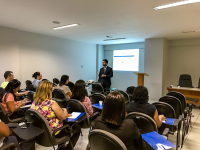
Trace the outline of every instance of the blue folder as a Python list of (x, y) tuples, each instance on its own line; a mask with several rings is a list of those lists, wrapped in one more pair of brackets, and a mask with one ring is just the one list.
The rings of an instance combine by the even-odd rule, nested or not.
[(103, 108), (103, 103), (101, 107), (98, 102), (97, 104), (93, 104), (92, 106), (102, 110)]
[(170, 118), (166, 118), (166, 121), (163, 121), (162, 123), (170, 125), (173, 125), (175, 120), (175, 119)]
[(145, 134), (141, 134), (143, 139), (154, 149), (157, 150), (162, 150), (169, 149), (175, 147), (175, 145), (170, 142), (159, 134), (157, 132), (153, 131), (154, 132), (150, 132)]
[(78, 117), (74, 119), (70, 118), (68, 118), (64, 121), (69, 122), (74, 122), (79, 119), (79, 118), (85, 114), (86, 113), (82, 112), (81, 113)]

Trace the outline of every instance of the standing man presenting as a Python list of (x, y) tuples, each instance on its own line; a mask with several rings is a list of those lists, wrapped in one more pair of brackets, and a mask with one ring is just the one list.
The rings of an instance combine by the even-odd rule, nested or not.
[(113, 77), (113, 72), (112, 68), (111, 68), (107, 66), (108, 62), (108, 60), (106, 59), (103, 60), (103, 65), (104, 67), (100, 69), (99, 76), (99, 80), (101, 83), (104, 89), (104, 91), (108, 91), (110, 87), (111, 83), (111, 77)]

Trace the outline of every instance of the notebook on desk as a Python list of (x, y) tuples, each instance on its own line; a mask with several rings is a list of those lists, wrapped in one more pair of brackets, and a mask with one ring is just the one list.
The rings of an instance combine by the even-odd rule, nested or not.
[(170, 149), (176, 146), (170, 142), (162, 136), (156, 132), (154, 130), (153, 132), (145, 133), (146, 134), (141, 134), (142, 138), (155, 150), (161, 150)]
[(67, 118), (65, 121), (68, 122), (74, 122), (79, 119), (79, 118), (85, 114), (84, 112), (72, 112), (72, 114), (71, 112), (72, 116)]

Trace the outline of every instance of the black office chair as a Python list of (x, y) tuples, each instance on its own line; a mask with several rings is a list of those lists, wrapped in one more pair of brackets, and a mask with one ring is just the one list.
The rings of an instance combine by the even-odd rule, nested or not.
[(92, 89), (91, 94), (98, 93), (105, 94), (104, 91), (104, 90), (103, 86), (99, 83), (93, 83), (92, 85)]
[(61, 127), (56, 129), (52, 132), (51, 128), (50, 128), (49, 124), (46, 119), (41, 113), (36, 110), (32, 109), (28, 109), (26, 113), (26, 116), (25, 116), (28, 122), (31, 122), (33, 126), (35, 126), (44, 130), (44, 132), (35, 138), (35, 142), (40, 145), (42, 146), (49, 147), (53, 147), (55, 150), (54, 146), (60, 144), (64, 143), (65, 141), (69, 141), (73, 148), (73, 144), (71, 142), (70, 138), (67, 134), (64, 136), (60, 138), (56, 138), (55, 135), (56, 132), (59, 131), (61, 132), (63, 130), (69, 130), (70, 133), (71, 129), (70, 126), (66, 124)]
[(94, 129), (96, 130), (91, 131), (88, 137), (89, 139), (89, 143), (86, 149), (87, 150), (127, 150), (126, 146), (125, 145), (118, 137), (111, 133), (103, 130), (98, 129)]
[(66, 106), (66, 101), (69, 99), (65, 98), (65, 96), (64, 92), (60, 89), (54, 89), (53, 92), (53, 96), (55, 97), (51, 98), (56, 101), (61, 108), (65, 108)]
[(74, 99), (69, 99), (66, 103), (67, 108), (66, 106), (67, 109), (68, 107), (68, 111), (69, 113), (76, 112), (83, 112), (86, 114), (81, 118), (83, 119), (79, 121), (81, 122), (78, 122), (81, 127), (84, 128), (90, 128), (90, 131), (92, 126), (93, 126), (94, 122), (93, 122), (96, 118), (97, 117), (100, 115), (98, 112), (96, 112), (91, 115), (89, 116), (91, 117), (88, 117), (86, 108), (85, 107), (82, 103), (82, 102), (79, 101)]
[(29, 90), (29, 85), (33, 84), (32, 83), (32, 81), (28, 80), (27, 79), (25, 83), (26, 85), (26, 90)]
[(130, 99), (128, 94), (125, 92), (120, 90), (116, 90), (119, 92), (124, 96), (126, 105), (130, 103)]
[(0, 87), (0, 91), (1, 93), (4, 89), (5, 88)]
[(30, 83), (28, 90), (31, 91), (36, 92), (36, 88), (31, 84)]
[[(137, 112), (131, 112), (133, 113), (129, 113), (126, 117), (126, 119), (133, 119), (137, 126), (141, 134), (143, 134), (154, 131), (158, 132), (157, 126), (154, 120), (149, 116), (145, 114)], [(163, 132), (162, 135), (164, 136), (168, 136), (169, 129), (166, 128)]]
[(181, 76), (180, 74), (179, 80), (179, 84), (177, 84), (181, 87), (189, 87), (193, 88), (192, 84), (192, 80), (190, 75), (186, 74), (182, 74)]
[(196, 88), (200, 88), (200, 79), (199, 77), (198, 87)]
[(131, 86), (127, 88), (126, 91), (129, 96), (130, 100), (131, 103), (133, 100), (133, 92), (135, 88), (135, 86)]
[(70, 81), (69, 80), (68, 84), (65, 85), (68, 86), (71, 91), (73, 91), (74, 85), (74, 83)]
[[(191, 124), (192, 110), (192, 102), (191, 104), (187, 104), (186, 101), (186, 99), (184, 95), (178, 92), (174, 91), (167, 93), (167, 95), (173, 96), (179, 99), (182, 105), (182, 113), (183, 115), (186, 111), (188, 115), (187, 115), (185, 119), (187, 119), (188, 125), (190, 125), (191, 128), (192, 125)], [(188, 129), (187, 132), (188, 134)], [(189, 130), (189, 127), (188, 128)]]
[(1, 103), (0, 104), (0, 117), (3, 122), (7, 124), (10, 123), (18, 123), (24, 121), (25, 117), (22, 117), (14, 119), (10, 119), (7, 112), (5, 110)]
[(55, 78), (53, 79), (53, 83), (58, 84), (59, 84), (59, 79)]
[[(187, 113), (186, 111), (183, 115), (182, 112), (182, 105), (180, 100), (175, 97), (171, 96), (167, 96), (169, 95), (165, 96), (164, 96), (159, 99), (160, 102), (164, 102), (167, 103), (173, 107), (175, 111), (176, 117), (176, 119), (180, 119), (178, 120), (182, 121), (183, 125), (182, 130), (182, 138), (181, 147), (183, 146), (184, 138), (185, 138), (188, 125), (186, 121), (185, 122), (186, 115), (187, 117)], [(181, 122), (178, 127), (179, 131), (181, 127)]]
[(35, 92), (31, 91), (30, 92), (29, 91), (27, 95), (28, 101), (29, 99), (32, 103), (34, 101), (33, 97)]
[(48, 79), (42, 79), (42, 81), (48, 81)]
[[(173, 107), (170, 105), (164, 102), (156, 102), (152, 104), (154, 105), (154, 107), (155, 105), (158, 112), (158, 114), (162, 114), (163, 115), (167, 118), (171, 118), (175, 119), (176, 117), (175, 111)], [(174, 134), (177, 130), (176, 146), (176, 150), (178, 150), (178, 147), (180, 143), (180, 128), (177, 126), (180, 126), (181, 122), (180, 120), (176, 119), (174, 123), (174, 125), (168, 125), (163, 123), (161, 127), (158, 129), (162, 131), (163, 129), (168, 128), (169, 128), (169, 132), (170, 130), (169, 134), (175, 135)]]
[[(92, 104), (96, 104), (100, 102), (98, 101), (103, 101), (104, 103), (104, 101), (106, 97), (106, 96), (100, 93), (95, 93), (91, 95), (90, 98)], [(102, 111), (94, 107), (93, 108), (93, 112), (97, 112), (101, 113)]]

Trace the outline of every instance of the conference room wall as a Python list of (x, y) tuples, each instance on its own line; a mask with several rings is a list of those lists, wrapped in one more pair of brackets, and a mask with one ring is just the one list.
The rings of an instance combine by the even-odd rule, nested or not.
[(175, 40), (170, 40), (169, 43), (169, 54), (168, 65), (167, 84), (168, 86), (173, 85), (177, 86), (178, 85), (179, 77), (182, 74), (190, 74), (192, 78), (192, 82), (194, 87), (197, 87), (200, 75), (200, 38), (193, 38), (189, 39)]
[(3, 76), (5, 72), (5, 71), (10, 70), (14, 72), (14, 76), (17, 78), (19, 78), (19, 55), (18, 46), (17, 42), (18, 38), (17, 36), (18, 32), (17, 30), (0, 26), (0, 84), (5, 80)]
[[(118, 50), (135, 49), (139, 49), (139, 72), (144, 72), (144, 42), (139, 42), (137, 43), (120, 44), (108, 45), (104, 45), (104, 56), (107, 60), (108, 58), (108, 66), (112, 67), (113, 69), (113, 50)], [(131, 71), (113, 71), (113, 78), (111, 78), (112, 83), (111, 87), (116, 88), (120, 90), (124, 90), (125, 91), (127, 87), (132, 86), (137, 86), (137, 75), (136, 75)]]
[(97, 66), (96, 75), (97, 73), (96, 81), (98, 81), (99, 76), (98, 76), (100, 69), (101, 67), (102, 69), (102, 62), (104, 58), (104, 49), (103, 45), (97, 45)]
[[(55, 77), (60, 79), (61, 75), (66, 74), (70, 76), (70, 80), (74, 82), (79, 79), (82, 79), (86, 81), (90, 79), (96, 79), (96, 45), (65, 39), (49, 36), (27, 32), (14, 29), (7, 28), (5, 35), (6, 37), (10, 34), (16, 36), (16, 40), (11, 40), (13, 41), (8, 40), (4, 43), (4, 47), (8, 46), (6, 54), (4, 60), (0, 59), (2, 65), (6, 60), (11, 61), (9, 65), (12, 66), (11, 70), (13, 70), (15, 74), (16, 78), (18, 78), (22, 83), (22, 87), (25, 88), (25, 81), (29, 79), (29, 80), (33, 80), (32, 75), (35, 71), (39, 71), (43, 74), (43, 78), (51, 80)], [(1, 74), (8, 69), (7, 66), (3, 66)], [(16, 57), (15, 61), (9, 59), (13, 58)], [(11, 49), (12, 46), (15, 46), (15, 48)], [(5, 51), (2, 48), (1, 51)]]

